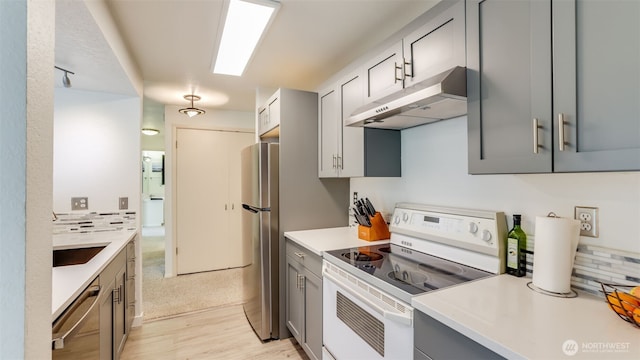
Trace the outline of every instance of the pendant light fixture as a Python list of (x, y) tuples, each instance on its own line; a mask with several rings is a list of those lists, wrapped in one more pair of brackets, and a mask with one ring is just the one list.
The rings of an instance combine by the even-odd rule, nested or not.
[(142, 128), (142, 130), (141, 130), (144, 135), (151, 136), (157, 135), (159, 132), (159, 130), (151, 128)]
[(205, 110), (200, 109), (194, 107), (194, 101), (198, 101), (202, 98), (201, 97), (196, 95), (190, 94), (192, 95), (184, 95), (184, 98), (189, 101), (191, 101), (191, 106), (186, 108), (179, 109), (180, 113), (188, 115), (189, 117), (193, 117), (197, 115), (205, 114)]
[(54, 65), (54, 69), (55, 68), (64, 72), (64, 74), (62, 78), (62, 83), (65, 88), (70, 88), (71, 86), (71, 82), (69, 76), (68, 78), (68, 74), (76, 75), (75, 74), (75, 73), (70, 71)]

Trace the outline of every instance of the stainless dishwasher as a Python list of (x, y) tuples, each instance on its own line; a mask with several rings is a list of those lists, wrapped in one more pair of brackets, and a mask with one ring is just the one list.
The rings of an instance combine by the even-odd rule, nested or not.
[(63, 359), (100, 359), (100, 324), (99, 299), (101, 291), (98, 276), (52, 324), (52, 359), (56, 360)]

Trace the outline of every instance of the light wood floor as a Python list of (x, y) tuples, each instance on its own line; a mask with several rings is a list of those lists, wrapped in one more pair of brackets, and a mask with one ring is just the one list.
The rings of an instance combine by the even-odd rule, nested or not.
[(134, 359), (138, 360), (153, 359), (236, 359), (240, 360), (251, 359), (293, 359), (308, 360), (308, 357), (293, 338), (262, 343), (253, 331), (245, 316), (241, 305), (231, 305), (169, 318), (145, 322), (141, 327), (133, 328), (124, 348), (121, 359), (125, 360)]

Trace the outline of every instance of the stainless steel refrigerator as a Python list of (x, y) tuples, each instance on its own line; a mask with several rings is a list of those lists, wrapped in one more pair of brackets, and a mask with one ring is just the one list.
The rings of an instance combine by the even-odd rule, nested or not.
[(275, 143), (257, 143), (242, 150), (241, 154), (242, 208), (242, 227), (243, 246), (247, 247), (244, 254), (250, 252), (252, 261), (243, 271), (244, 311), (248, 320), (256, 333), (261, 340), (279, 337), (279, 214), (278, 207), (279, 145)]

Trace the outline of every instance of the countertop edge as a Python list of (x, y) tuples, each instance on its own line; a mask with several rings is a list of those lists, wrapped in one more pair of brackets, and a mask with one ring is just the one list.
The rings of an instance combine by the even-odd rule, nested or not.
[(471, 329), (449, 317), (447, 315), (432, 309), (418, 300), (412, 298), (411, 306), (423, 313), (429, 316), (481, 345), (494, 352), (508, 359), (528, 359), (525, 357), (507, 348), (502, 344), (492, 340), (485, 336)]
[(390, 242), (389, 239), (374, 241), (367, 241), (358, 238), (358, 232), (356, 227), (344, 226), (340, 227), (325, 228), (284, 232), (284, 237), (301, 246), (319, 256), (322, 257), (326, 251), (357, 247), (376, 245)]
[[(108, 242), (104, 250), (108, 255), (98, 258), (99, 263), (91, 263), (93, 259), (86, 264), (80, 265), (71, 265), (76, 267), (73, 272), (80, 275), (75, 275), (82, 278), (77, 287), (73, 286), (75, 290), (71, 292), (63, 291), (65, 300), (57, 305), (52, 303), (52, 322), (56, 320), (62, 313), (80, 294), (107, 266), (126, 246), (137, 234), (137, 230), (124, 230), (116, 232), (110, 232), (106, 235), (113, 239)], [(101, 243), (105, 241), (98, 241), (97, 237), (92, 237), (92, 233), (86, 233), (86, 242), (78, 241), (74, 243), (74, 247), (85, 245), (95, 245)], [(54, 287), (58, 286), (62, 286), (59, 282), (65, 279), (55, 278), (63, 276), (66, 274), (60, 274), (56, 277), (56, 269), (54, 267), (52, 277), (52, 292), (55, 292)], [(53, 248), (69, 248), (69, 245), (55, 246), (55, 240)], [(59, 300), (52, 296), (52, 301)], [(67, 236), (65, 234), (53, 236)], [(104, 233), (100, 233), (102, 237)]]

